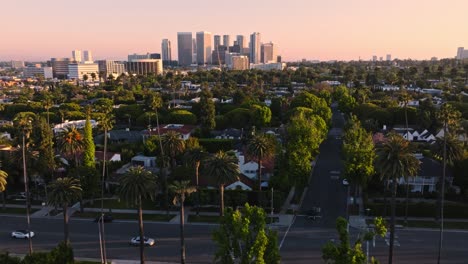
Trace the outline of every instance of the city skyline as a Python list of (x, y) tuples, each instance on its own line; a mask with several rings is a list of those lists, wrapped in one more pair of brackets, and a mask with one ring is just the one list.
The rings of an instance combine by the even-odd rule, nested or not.
[[(411, 2), (400, 0), (385, 2), (365, 0), (352, 1), (334, 0), (325, 2), (309, 1), (290, 1), (286, 4), (281, 1), (269, 1), (267, 6), (261, 1), (256, 2), (239, 0), (239, 6), (244, 6), (253, 12), (233, 12), (211, 0), (200, 2), (185, 1), (183, 10), (177, 2), (159, 3), (142, 0), (137, 4), (121, 1), (98, 1), (82, 0), (78, 5), (56, 0), (41, 2), (26, 0), (20, 4), (13, 1), (4, 3), (4, 21), (11, 21), (2, 30), (5, 37), (0, 48), (0, 60), (25, 60), (30, 61), (47, 60), (53, 57), (70, 57), (70, 50), (92, 50), (94, 59), (123, 59), (130, 53), (161, 52), (161, 40), (168, 39), (175, 46), (177, 42), (177, 32), (191, 32), (208, 31), (221, 36), (230, 35), (231, 41), (239, 34), (248, 36), (253, 32), (261, 32), (263, 40), (278, 43), (280, 48), (277, 52), (286, 61), (296, 61), (304, 58), (310, 60), (369, 60), (375, 55), (384, 57), (391, 53), (393, 58), (405, 59), (454, 58), (458, 47), (468, 47), (468, 20), (463, 11), (468, 9), (468, 1), (454, 0), (449, 3), (432, 0)], [(32, 21), (36, 21), (37, 27), (26, 26)], [(208, 15), (202, 15), (196, 10), (205, 10)], [(70, 16), (71, 9), (79, 16)], [(172, 58), (178, 58), (177, 52), (173, 52)], [(120, 19), (123, 14), (126, 18)], [(179, 19), (174, 19), (176, 14)]]

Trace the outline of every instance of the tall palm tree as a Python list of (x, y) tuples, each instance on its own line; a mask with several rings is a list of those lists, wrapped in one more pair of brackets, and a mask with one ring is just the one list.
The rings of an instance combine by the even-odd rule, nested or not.
[(218, 185), (220, 193), (220, 216), (224, 216), (224, 189), (225, 185), (231, 183), (237, 179), (240, 172), (237, 158), (235, 156), (227, 154), (226, 152), (221, 151), (207, 158), (204, 165), (204, 176), (208, 179), (214, 181)]
[[(26, 143), (26, 139), (29, 138), (32, 128), (33, 116), (28, 113), (18, 113), (14, 119), (15, 126), (19, 128), (22, 132), (22, 155), (23, 171), (23, 175), (26, 197), (26, 205), (27, 227), (29, 232), (31, 228), (30, 219), (30, 198), (29, 183), (27, 174), (26, 161), (26, 153), (25, 148), (27, 147)], [(33, 250), (32, 245), (32, 240), (30, 236), (28, 236), (29, 248), (29, 254), (32, 254)]]
[[(449, 134), (459, 126), (459, 122), (461, 114), (460, 112), (454, 109), (451, 105), (446, 103), (442, 105), (440, 109), (437, 113), (437, 119), (442, 122), (443, 128), (443, 154), (442, 152), (443, 160), (443, 169), (441, 182), (440, 199), (440, 221), (439, 244), (438, 259), (438, 263), (440, 263), (441, 255), (443, 244), (444, 218), (444, 207), (445, 185), (446, 176), (447, 154), (447, 140), (450, 136)], [(449, 155), (451, 160), (454, 158), (453, 155)]]
[(270, 157), (274, 154), (275, 150), (275, 145), (271, 137), (269, 137), (266, 135), (253, 135), (251, 139), (249, 140), (247, 149), (247, 153), (257, 159), (258, 167), (257, 171), (258, 187), (258, 205), (260, 206), (261, 202), (262, 168), (262, 163), (265, 159)]
[(180, 228), (181, 250), (181, 264), (185, 264), (185, 252), (184, 229), (184, 206), (185, 198), (192, 193), (197, 191), (196, 187), (192, 186), (191, 185), (190, 181), (175, 181), (168, 187), (175, 194), (173, 201), (174, 205), (180, 205)]
[(51, 97), (52, 96), (47, 96), (44, 98), (43, 105), (46, 110), (47, 114), (47, 123), (49, 127), (50, 125), (50, 113), (49, 111), (50, 109), (53, 105), (53, 101)]
[(382, 175), (388, 175), (392, 182), (393, 186), (391, 204), (391, 216), (390, 235), (389, 256), (388, 263), (392, 264), (393, 258), (395, 222), (396, 193), (397, 189), (397, 182), (399, 178), (404, 177), (414, 176), (418, 171), (420, 164), (419, 160), (412, 153), (409, 142), (399, 135), (395, 134), (391, 134), (388, 139), (377, 152), (377, 157), (376, 164)]
[(74, 202), (79, 200), (82, 193), (82, 189), (79, 180), (73, 178), (66, 177), (62, 178), (58, 178), (53, 182), (49, 184), (48, 200), (48, 204), (55, 207), (63, 207), (64, 227), (64, 240), (66, 244), (70, 244), (69, 235), (69, 223), (68, 206)]
[(159, 144), (161, 161), (161, 175), (163, 179), (163, 187), (165, 196), (164, 197), (164, 202), (166, 210), (166, 213), (169, 214), (169, 207), (168, 202), (169, 198), (167, 181), (166, 166), (166, 162), (160, 129), (158, 109), (162, 107), (163, 105), (163, 101), (159, 93), (151, 93), (149, 96), (149, 100), (150, 100), (149, 104), (152, 110), (155, 111), (156, 117), (156, 126)]
[(156, 175), (154, 175), (149, 171), (145, 170), (143, 166), (136, 166), (129, 169), (127, 173), (122, 176), (119, 181), (120, 186), (118, 191), (121, 198), (131, 203), (136, 205), (138, 208), (138, 221), (139, 225), (140, 247), (140, 260), (142, 264), (145, 263), (144, 250), (144, 234), (143, 223), (142, 202), (142, 198), (147, 199), (153, 199), (154, 195), (156, 191), (157, 184), (157, 180)]
[[(406, 89), (402, 89), (402, 90), (399, 96), (399, 100), (403, 103), (404, 107), (405, 121), (405, 134), (407, 138), (408, 141), (409, 139), (409, 132), (408, 117), (407, 112), (408, 104), (411, 99), (411, 96)], [(408, 223), (407, 221), (409, 202), (409, 181), (406, 181), (406, 199), (404, 223), (405, 223), (406, 227)]]
[(84, 140), (83, 136), (79, 130), (74, 126), (69, 126), (64, 129), (59, 135), (58, 140), (58, 146), (61, 151), (70, 156), (74, 158), (74, 166), (77, 167), (79, 166), (78, 152), (82, 151), (84, 147)]
[[(98, 117), (98, 124), (100, 128), (104, 133), (104, 143), (103, 156), (102, 167), (101, 190), (101, 217), (105, 216), (104, 215), (104, 198), (105, 178), (106, 174), (107, 148), (107, 144), (108, 132), (112, 129), (114, 122), (114, 117), (112, 113), (112, 102), (108, 103), (106, 102), (97, 105), (96, 108), (100, 113)], [(100, 227), (100, 239), (101, 259), (103, 263), (107, 263), (106, 247), (105, 242), (104, 221), (99, 221)]]
[(164, 151), (169, 155), (171, 162), (171, 167), (172, 171), (175, 169), (176, 165), (176, 156), (182, 153), (184, 153), (183, 152), (185, 148), (185, 144), (184, 140), (180, 137), (180, 134), (174, 131), (169, 131), (163, 136), (162, 141)]
[(206, 152), (200, 147), (194, 147), (196, 148), (189, 149), (185, 154), (185, 158), (186, 162), (193, 165), (195, 170), (195, 176), (197, 195), (197, 199), (196, 214), (198, 217), (199, 213), (200, 202), (199, 181), (199, 171), (201, 162), (206, 156)]

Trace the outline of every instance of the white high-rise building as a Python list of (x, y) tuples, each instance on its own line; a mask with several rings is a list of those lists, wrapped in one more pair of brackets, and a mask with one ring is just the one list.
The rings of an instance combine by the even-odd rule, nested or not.
[(83, 75), (87, 75), (88, 79), (91, 80), (91, 73), (93, 73), (97, 76), (99, 76), (99, 69), (98, 64), (94, 63), (78, 64), (80, 63), (70, 63), (72, 64), (68, 64), (68, 78), (71, 79), (84, 80)]
[(93, 60), (92, 52), (88, 50), (85, 50), (83, 53), (84, 62), (87, 63), (91, 63), (95, 62)]
[(197, 58), (197, 64), (201, 65), (210, 64), (211, 64), (212, 58), (211, 59), (212, 53), (211, 34), (212, 33), (203, 31), (201, 32), (197, 32), (196, 35)]
[(386, 61), (391, 61), (392, 59), (391, 58), (391, 54), (387, 54), (386, 57)]
[(15, 69), (24, 68), (25, 66), (25, 65), (24, 61), (11, 61), (11, 67)]
[(468, 59), (468, 50), (464, 49), (464, 47), (459, 47), (457, 50), (457, 54), (456, 59), (460, 60), (467, 59)]
[(72, 60), (78, 63), (81, 63), (82, 61), (82, 54), (81, 50), (73, 50), (72, 53)]
[(167, 39), (163, 39), (162, 42), (161, 46), (162, 60), (165, 61), (172, 61), (171, 46), (171, 41)]
[(372, 56), (372, 61), (375, 62), (377, 61), (377, 56), (375, 55)]
[(256, 64), (260, 63), (261, 55), (260, 57), (261, 43), (261, 37), (260, 33), (256, 32), (255, 32), (250, 35), (250, 62)]
[(271, 42), (269, 43), (265, 43), (261, 45), (261, 62), (264, 63), (275, 63), (277, 62), (276, 49), (275, 44)]

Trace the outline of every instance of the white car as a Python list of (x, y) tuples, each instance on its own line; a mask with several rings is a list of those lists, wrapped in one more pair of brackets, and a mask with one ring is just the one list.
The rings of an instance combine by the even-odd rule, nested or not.
[[(147, 246), (151, 246), (155, 245), (155, 240), (151, 238), (144, 237), (144, 245)], [(130, 243), (132, 245), (139, 246), (140, 244), (140, 237), (138, 236), (131, 238)]]
[(16, 230), (10, 233), (12, 238), (25, 239), (31, 237), (31, 238), (35, 236), (35, 235), (33, 231), (21, 230)]
[(347, 179), (343, 179), (342, 183), (344, 186), (348, 186), (349, 184), (348, 180)]

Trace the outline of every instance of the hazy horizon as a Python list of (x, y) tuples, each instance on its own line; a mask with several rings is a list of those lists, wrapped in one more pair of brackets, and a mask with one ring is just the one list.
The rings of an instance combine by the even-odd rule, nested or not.
[(407, 59), (454, 58), (458, 47), (468, 48), (468, 17), (465, 13), (468, 8), (468, 1), (459, 0), (443, 1), (430, 0), (426, 1), (420, 0), (409, 1), (401, 0), (386, 1), (358, 0), (353, 1), (339, 0), (318, 1), (312, 0), (291, 0), (286, 2), (275, 0), (238, 1), (226, 4), (211, 0), (197, 1), (175, 1), (159, 3), (155, 1), (145, 0), (131, 2), (118, 0), (103, 0), (99, 1), (83, 0), (76, 2), (53, 0), (40, 1), (24, 0), (19, 3), (12, 1), (2, 3), (3, 37), (0, 46), (0, 61), (17, 60), (44, 61), (54, 57), (71, 57), (71, 51), (75, 49), (92, 51), (94, 59), (114, 59), (125, 60), (130, 53), (161, 52), (161, 40), (167, 38), (171, 41), (173, 58), (177, 58), (177, 32), (188, 32), (207, 31), (221, 35), (230, 34), (232, 42), (236, 35), (241, 34), (247, 37), (253, 32), (261, 32), (262, 42), (273, 42), (278, 45), (277, 54), (282, 55), (283, 61), (312, 60), (370, 60), (373, 55), (385, 58), (386, 54), (391, 54), (392, 58)]

